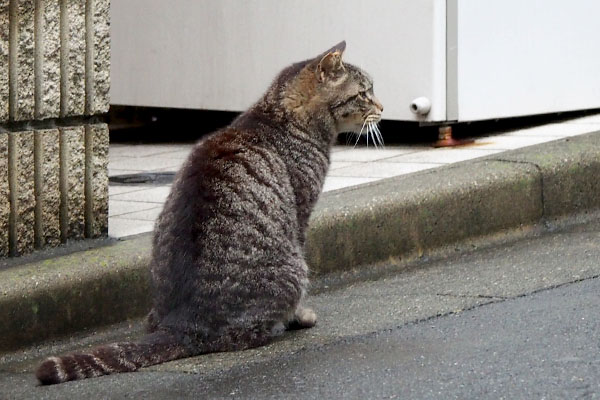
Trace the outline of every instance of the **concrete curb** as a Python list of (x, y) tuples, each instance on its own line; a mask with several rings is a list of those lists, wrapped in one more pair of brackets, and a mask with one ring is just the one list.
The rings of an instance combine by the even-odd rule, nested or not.
[(0, 271), (0, 322), (0, 352), (11, 350), (55, 336), (78, 331), (91, 327), (113, 323), (144, 314), (150, 307), (148, 263), (151, 246), (150, 234), (110, 246), (93, 249)]
[(433, 249), (508, 230), (543, 222), (547, 223), (570, 214), (578, 214), (600, 208), (600, 131), (572, 138), (568, 138), (422, 172), (389, 179), (329, 193), (322, 197), (312, 219), (306, 247), (309, 264), (316, 273), (353, 268), (392, 258), (397, 259), (415, 259)]
[[(551, 221), (566, 215), (590, 212), (600, 207), (600, 133), (598, 132), (504, 153), (498, 155), (328, 193), (323, 195), (311, 220), (306, 247), (307, 259), (315, 275), (350, 269), (390, 259), (411, 260), (445, 246), (512, 229)], [(150, 297), (147, 265), (150, 251), (150, 234), (113, 245), (29, 264), (0, 272), (0, 333), (0, 353), (55, 336), (143, 315), (148, 310)]]

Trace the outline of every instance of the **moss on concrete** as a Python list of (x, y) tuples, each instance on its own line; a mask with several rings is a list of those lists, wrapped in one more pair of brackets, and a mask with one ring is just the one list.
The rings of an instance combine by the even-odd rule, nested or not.
[(66, 256), (25, 265), (0, 272), (0, 320), (4, 322), (0, 327), (0, 351), (4, 351), (59, 335), (74, 332), (82, 329), (120, 321), (129, 318), (141, 316), (148, 311), (150, 302), (149, 289), (148, 256), (150, 249), (149, 235), (110, 246), (86, 251)]

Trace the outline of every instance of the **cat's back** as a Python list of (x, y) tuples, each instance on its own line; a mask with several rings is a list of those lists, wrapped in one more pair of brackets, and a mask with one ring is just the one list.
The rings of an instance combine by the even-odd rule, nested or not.
[[(289, 236), (294, 236), (295, 199), (286, 165), (279, 154), (270, 147), (263, 128), (230, 126), (214, 133), (202, 140), (195, 146), (178, 174), (157, 225), (157, 239), (163, 238), (170, 242), (176, 241), (170, 233), (174, 233), (180, 246), (192, 244), (182, 242), (193, 241), (195, 248), (204, 247), (202, 242), (209, 238), (214, 249), (215, 240), (230, 242), (237, 240), (248, 240), (260, 234), (257, 238)], [(164, 243), (170, 247), (174, 243)]]
[(183, 201), (189, 201), (188, 193), (198, 195), (205, 199), (204, 205), (219, 207), (225, 204), (231, 205), (235, 197), (253, 195), (258, 197), (235, 199), (237, 200), (253, 202), (260, 207), (267, 198), (271, 198), (271, 202), (276, 199), (286, 202), (290, 200), (291, 188), (286, 164), (279, 154), (271, 147), (265, 137), (264, 129), (251, 127), (247, 128), (232, 127), (230, 126), (214, 133), (196, 145), (179, 173), (174, 186), (175, 191), (184, 194)]

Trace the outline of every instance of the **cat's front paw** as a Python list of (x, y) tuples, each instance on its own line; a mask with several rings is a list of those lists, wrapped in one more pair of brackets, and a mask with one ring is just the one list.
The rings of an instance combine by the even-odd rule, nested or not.
[(316, 314), (312, 309), (308, 308), (298, 307), (295, 314), (295, 318), (296, 322), (300, 328), (310, 328), (316, 325), (317, 318)]

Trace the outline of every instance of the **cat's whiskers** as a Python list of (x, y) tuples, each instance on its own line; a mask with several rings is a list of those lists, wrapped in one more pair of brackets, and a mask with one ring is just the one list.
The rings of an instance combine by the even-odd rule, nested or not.
[(375, 122), (372, 123), (372, 124), (374, 139), (375, 140), (379, 143), (381, 147), (381, 143), (378, 134), (377, 127)]
[(383, 138), (378, 126), (379, 118), (377, 115), (370, 115), (366, 117), (367, 125), (367, 144), (368, 142), (368, 136), (371, 136), (371, 139), (376, 148), (379, 147), (384, 147)]
[(371, 122), (371, 130), (374, 143), (375, 141), (376, 146), (376, 148), (378, 143), (380, 147), (382, 145), (379, 138), (375, 121)]
[(345, 144), (346, 146), (350, 145), (350, 141), (356, 133), (354, 132), (348, 132), (350, 133), (346, 134), (346, 139)]
[(364, 121), (360, 131), (357, 135), (357, 138), (355, 142), (354, 146), (355, 148), (361, 136), (364, 129), (365, 125), (367, 122), (366, 118), (365, 121)]
[(367, 135), (367, 148), (368, 146), (368, 139), (370, 135), (372, 140), (372, 141), (376, 149), (378, 147), (373, 133), (373, 122), (371, 121), (370, 120), (368, 124)]
[[(371, 141), (376, 148), (384, 147), (383, 137), (380, 130), (378, 126), (379, 117), (375, 115), (368, 115), (364, 120), (363, 124), (359, 133), (352, 133), (356, 135), (356, 140), (354, 146), (355, 148), (359, 141), (366, 127), (366, 146), (369, 147), (369, 141)], [(350, 139), (348, 137), (347, 141)]]
[(383, 137), (381, 132), (377, 124), (377, 122), (373, 122), (373, 128), (375, 135), (375, 136), (379, 142), (380, 146), (383, 147), (384, 147)]

